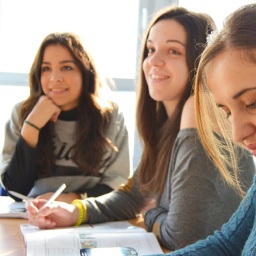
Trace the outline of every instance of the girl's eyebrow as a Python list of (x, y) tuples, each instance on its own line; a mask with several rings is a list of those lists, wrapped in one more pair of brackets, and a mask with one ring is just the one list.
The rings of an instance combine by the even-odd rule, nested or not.
[[(249, 87), (251, 88), (246, 88), (240, 91), (233, 96), (232, 99), (235, 99), (233, 100), (237, 99), (245, 93), (249, 91), (256, 90), (256, 87)], [(225, 105), (221, 104), (216, 104), (217, 107), (222, 107)]]
[(235, 94), (232, 98), (232, 99), (236, 99), (243, 95), (245, 93), (249, 91), (255, 90), (256, 88), (256, 87), (251, 87), (253, 88), (249, 87), (251, 88), (246, 88)]
[[(64, 60), (59, 62), (62, 64), (69, 63), (74, 63), (75, 65), (75, 61), (71, 60)], [(51, 64), (51, 63), (46, 61), (42, 61), (42, 64)]]
[[(165, 42), (167, 43), (176, 43), (180, 44), (185, 47), (185, 43), (184, 45), (181, 41), (173, 39), (170, 39)], [(147, 43), (153, 43), (153, 41), (149, 39), (147, 39)]]

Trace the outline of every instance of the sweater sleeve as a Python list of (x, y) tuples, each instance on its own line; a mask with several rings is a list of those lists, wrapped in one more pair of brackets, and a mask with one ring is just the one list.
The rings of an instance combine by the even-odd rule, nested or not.
[[(227, 223), (223, 225), (222, 229), (219, 231), (215, 231), (214, 235), (208, 237), (184, 248), (171, 253), (166, 254), (164, 255), (179, 256), (205, 256), (228, 255), (232, 256), (241, 255), (255, 255), (255, 246), (254, 247), (254, 252), (251, 251), (245, 252), (247, 249), (245, 245), (249, 243), (249, 237), (251, 233), (256, 231), (252, 228), (255, 220), (255, 214), (256, 192), (256, 180), (254, 177), (254, 184), (248, 192), (246, 197), (241, 203), (237, 211), (233, 215)], [(255, 245), (255, 241), (253, 238), (251, 242)], [(153, 255), (156, 256), (161, 256), (159, 255)]]
[(112, 188), (106, 185), (103, 184), (99, 184), (94, 187), (89, 189), (85, 189), (85, 193), (86, 192), (88, 197), (96, 197), (109, 193), (114, 190)]
[[(2, 153), (2, 162), (0, 171), (1, 173), (1, 180), (2, 184), (6, 190), (13, 190), (22, 194), (27, 195), (33, 186), (34, 182), (36, 178), (36, 165), (37, 149), (29, 147), (20, 135), (18, 119), (18, 105), (16, 105), (12, 111), (11, 119), (6, 123), (5, 130), (5, 138), (4, 145)], [(18, 201), (19, 199), (9, 195)]]
[[(241, 200), (237, 194), (222, 180), (218, 171), (207, 155), (202, 146), (197, 135), (196, 130), (189, 129), (180, 133), (174, 145), (169, 167), (169, 172), (167, 180), (167, 184), (161, 200), (157, 207), (147, 212), (145, 219), (145, 223), (149, 231), (153, 231), (155, 233), (162, 245), (171, 250), (175, 250), (186, 246), (206, 237), (222, 226), (236, 209)], [(226, 210), (225, 202), (229, 204), (230, 209)]]
[(107, 137), (111, 140), (112, 144), (117, 148), (117, 151), (111, 150), (107, 153), (106, 158), (108, 158), (105, 166), (102, 171), (103, 173), (100, 183), (108, 186), (113, 189), (117, 189), (120, 185), (126, 183), (130, 174), (130, 157), (129, 152), (128, 133), (123, 114), (119, 109), (117, 105), (113, 103), (114, 109), (111, 118), (110, 123), (106, 132)]
[(147, 201), (147, 197), (143, 194), (141, 192), (138, 185), (138, 174), (136, 170), (134, 174), (125, 185), (121, 185), (118, 189), (108, 194), (95, 198), (89, 198), (84, 201), (88, 211), (90, 218), (89, 223), (97, 223), (111, 221), (122, 220), (126, 220), (135, 217), (142, 209), (145, 205)]

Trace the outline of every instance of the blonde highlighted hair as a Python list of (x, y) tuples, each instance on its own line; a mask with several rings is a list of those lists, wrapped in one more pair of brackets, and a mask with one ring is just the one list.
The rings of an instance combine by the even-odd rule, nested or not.
[[(238, 50), (241, 54), (240, 56), (245, 60), (256, 64), (256, 17), (256, 4), (250, 4), (242, 7), (228, 16), (223, 27), (219, 33), (213, 33), (208, 40), (208, 44), (202, 55), (199, 63), (197, 75), (195, 81), (195, 97), (197, 124), (200, 137), (203, 145), (218, 168), (221, 174), (228, 184), (235, 188), (242, 196), (244, 193), (238, 178), (239, 168), (237, 162), (239, 157), (236, 143), (233, 141), (231, 131), (231, 123), (224, 116), (221, 110), (217, 107), (209, 88), (207, 84), (207, 72), (210, 72), (209, 65), (216, 57), (225, 51), (232, 50)], [(229, 158), (225, 157), (228, 151)], [(247, 153), (246, 149), (243, 153)]]

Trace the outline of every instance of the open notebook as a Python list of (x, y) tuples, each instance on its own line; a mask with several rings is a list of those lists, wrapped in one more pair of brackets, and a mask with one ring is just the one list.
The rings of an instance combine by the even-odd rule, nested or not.
[(21, 224), (20, 228), (24, 237), (27, 249), (27, 256), (41, 256), (52, 255), (51, 252), (54, 252), (54, 255), (64, 255), (67, 256), (80, 255), (80, 249), (89, 248), (112, 248), (116, 251), (116, 247), (130, 247), (140, 255), (159, 254), (163, 253), (163, 252), (154, 234), (150, 232), (147, 232), (142, 228), (132, 225), (127, 221), (115, 221), (92, 225), (82, 225), (78, 227), (62, 228), (47, 230), (41, 230), (34, 226), (27, 224)]

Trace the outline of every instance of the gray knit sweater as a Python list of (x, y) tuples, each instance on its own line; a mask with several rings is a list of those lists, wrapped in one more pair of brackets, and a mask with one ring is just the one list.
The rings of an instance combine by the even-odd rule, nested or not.
[[(153, 231), (159, 239), (160, 243), (171, 250), (175, 250), (183, 247), (205, 237), (221, 227), (230, 217), (239, 205), (241, 198), (225, 183), (217, 170), (206, 154), (199, 140), (196, 129), (185, 129), (180, 131), (176, 139), (170, 158), (170, 163), (165, 186), (162, 198), (156, 197), (158, 204), (156, 208), (148, 211), (145, 217), (145, 223), (149, 231)], [(147, 198), (141, 194), (138, 184), (138, 169), (129, 181), (126, 186), (122, 186), (118, 190), (97, 198), (91, 198), (85, 201), (90, 218), (90, 222), (93, 223), (133, 218), (139, 213), (146, 203)], [(247, 151), (240, 160), (239, 165), (241, 169), (241, 180), (247, 190), (252, 183), (255, 170), (253, 158)]]
[(76, 120), (76, 114), (71, 111), (66, 113), (62, 113), (54, 126), (56, 136), (52, 139), (55, 148), (56, 168), (51, 177), (43, 178), (38, 177), (38, 173), (37, 158), (40, 156), (38, 148), (31, 148), (23, 139), (19, 132), (18, 112), (22, 103), (19, 103), (13, 108), (10, 120), (6, 123), (5, 130), (5, 139), (2, 154), (2, 163), (0, 168), (1, 182), (7, 190), (13, 190), (28, 196), (33, 197), (49, 192), (54, 191), (64, 182), (67, 186), (64, 192), (88, 193), (88, 196), (98, 196), (109, 192), (116, 188), (121, 184), (126, 183), (130, 174), (130, 167), (128, 139), (128, 134), (123, 115), (120, 111), (117, 105), (113, 103), (114, 108), (106, 134), (107, 138), (117, 147), (118, 151), (107, 149), (103, 159), (107, 159), (98, 176), (87, 175), (83, 175), (83, 171), (74, 163), (70, 157), (70, 151), (74, 144)]

